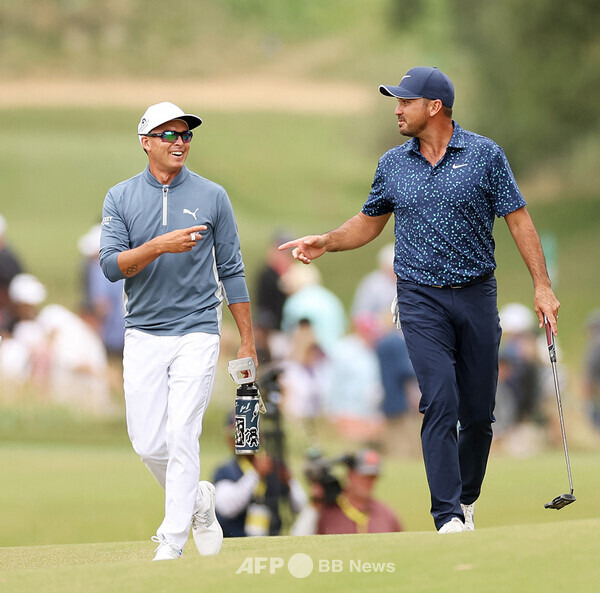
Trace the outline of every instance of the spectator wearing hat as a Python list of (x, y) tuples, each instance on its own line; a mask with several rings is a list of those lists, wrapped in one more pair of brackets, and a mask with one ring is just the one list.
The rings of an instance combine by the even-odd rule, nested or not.
[(81, 310), (96, 327), (98, 332), (101, 337), (109, 357), (122, 359), (124, 340), (124, 319), (125, 311), (123, 293), (123, 281), (111, 282), (104, 275), (99, 263), (99, 257), (101, 230), (100, 224), (94, 226), (78, 240), (79, 251), (83, 257), (82, 268), (82, 297)]
[(500, 348), (501, 357), (509, 367), (505, 381), (510, 392), (513, 396), (516, 413), (515, 421), (519, 423), (524, 422), (542, 422), (541, 401), (541, 368), (535, 328), (535, 315), (531, 309), (520, 303), (509, 303), (499, 310), (500, 323), (503, 333)]
[(294, 257), (306, 265), (327, 252), (351, 250), (367, 244), (381, 234), (389, 219), (394, 215), (395, 250), (394, 269), (397, 276), (398, 316), (421, 391), (419, 409), (423, 415), (421, 440), (431, 500), (431, 512), (436, 529), (443, 534), (474, 530), (474, 505), (481, 492), (491, 446), (501, 329), (498, 320), (493, 229), (496, 217), (503, 217), (534, 282), (534, 309), (541, 328), (546, 317), (555, 336), (559, 303), (552, 289), (541, 243), (503, 150), (490, 139), (463, 129), (453, 118), (454, 86), (448, 75), (433, 67), (415, 67), (406, 72), (398, 85), (380, 85), (379, 92), (398, 101), (394, 112), (399, 132), (410, 139), (389, 151), (380, 159), (369, 196), (360, 212), (336, 229), (320, 235), (309, 235), (282, 245), (280, 249), (292, 248)]
[(550, 386), (553, 395), (554, 390), (549, 368), (543, 362), (541, 355), (546, 353), (547, 349), (545, 338), (536, 331), (536, 318), (533, 310), (519, 302), (505, 304), (499, 311), (500, 324), (502, 328), (502, 336), (499, 353), (499, 372), (496, 398), (494, 434), (495, 446), (514, 456), (521, 457), (533, 455), (544, 447), (548, 438), (552, 436), (552, 427), (549, 422), (547, 404), (554, 400), (547, 397), (552, 394), (546, 390)]
[(13, 277), (8, 287), (8, 294), (9, 302), (7, 310), (10, 317), (10, 322), (3, 332), (3, 339), (0, 351), (0, 374), (5, 387), (24, 385), (27, 381), (39, 379), (41, 383), (46, 373), (46, 367), (44, 354), (45, 336), (44, 331), (38, 320), (39, 308), (45, 300), (47, 294), (45, 286), (33, 275), (21, 272)]
[(322, 506), (317, 520), (316, 533), (321, 534), (382, 533), (387, 532), (398, 532), (403, 530), (401, 523), (394, 511), (374, 497), (374, 491), (381, 472), (381, 458), (377, 451), (370, 449), (366, 449), (359, 452), (349, 460), (345, 486), (333, 505), (326, 505)]
[(220, 348), (223, 302), (227, 303), (239, 334), (238, 358), (251, 357), (258, 364), (252, 327), (249, 296), (246, 283), (239, 235), (231, 202), (223, 187), (191, 171), (185, 166), (195, 129), (203, 122), (198, 116), (187, 113), (171, 102), (162, 102), (149, 107), (138, 124), (138, 138), (149, 163), (143, 172), (111, 188), (104, 201), (100, 253), (100, 262), (106, 278), (115, 282), (123, 279), (126, 298), (125, 339), (123, 362), (128, 431), (134, 448), (165, 492), (165, 516), (153, 539), (158, 543), (153, 560), (175, 560), (180, 558), (191, 531), (200, 555), (215, 555), (221, 550), (223, 531), (215, 517), (215, 488), (209, 481), (200, 481), (200, 456), (199, 439), (204, 415), (210, 400)]

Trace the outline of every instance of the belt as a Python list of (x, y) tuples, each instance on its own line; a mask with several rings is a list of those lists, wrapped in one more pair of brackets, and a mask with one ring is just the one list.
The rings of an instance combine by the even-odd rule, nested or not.
[(464, 288), (479, 284), (484, 282), (490, 279), (494, 276), (494, 272), (492, 271), (488, 273), (471, 279), (463, 283), (451, 285), (429, 285), (434, 288), (447, 289), (457, 289)]

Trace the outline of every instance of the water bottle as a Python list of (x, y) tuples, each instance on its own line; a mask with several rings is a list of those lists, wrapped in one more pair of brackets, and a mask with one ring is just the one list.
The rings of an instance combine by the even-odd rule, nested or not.
[(247, 358), (230, 361), (228, 368), (230, 375), (239, 386), (236, 393), (235, 407), (234, 436), (235, 454), (240, 455), (250, 455), (258, 452), (260, 440), (259, 418), (260, 410), (260, 396), (258, 387), (255, 382), (256, 372), (255, 364), (252, 358)]

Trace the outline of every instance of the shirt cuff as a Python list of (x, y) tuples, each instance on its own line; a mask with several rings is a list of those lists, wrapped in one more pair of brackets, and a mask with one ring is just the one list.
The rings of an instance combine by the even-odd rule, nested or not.
[(249, 294), (244, 275), (234, 276), (221, 279), (228, 305), (229, 304), (245, 302), (250, 302)]
[(115, 253), (108, 256), (102, 263), (102, 267), (105, 275), (111, 282), (115, 282), (122, 279), (127, 278), (121, 271), (118, 265), (117, 261), (119, 253)]

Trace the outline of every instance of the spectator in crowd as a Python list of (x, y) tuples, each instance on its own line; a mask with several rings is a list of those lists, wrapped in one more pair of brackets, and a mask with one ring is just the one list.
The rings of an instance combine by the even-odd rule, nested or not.
[(330, 353), (330, 379), (324, 404), (325, 415), (335, 426), (340, 435), (349, 440), (366, 444), (380, 441), (383, 424), (383, 417), (381, 413), (381, 405), (383, 390), (379, 362), (373, 346), (379, 337), (379, 326), (370, 314), (361, 314), (353, 319), (353, 332), (336, 342)]
[(545, 365), (541, 355), (547, 355), (546, 337), (543, 333), (536, 331), (535, 323), (536, 319), (532, 310), (520, 303), (509, 303), (500, 309), (499, 314), (501, 326), (503, 331), (499, 353), (499, 365), (498, 386), (494, 413), (496, 420), (493, 432), (500, 437), (497, 445), (510, 454), (517, 457), (526, 457), (538, 452), (546, 445), (548, 440), (555, 440), (555, 428), (548, 406), (553, 401), (554, 387), (549, 365)]
[[(282, 528), (282, 520), (280, 506), (284, 502), (288, 504), (293, 513), (298, 513), (308, 501), (299, 482), (292, 477), (285, 464), (276, 460), (264, 450), (255, 455), (234, 455), (229, 461), (217, 468), (214, 478), (216, 493), (216, 513), (223, 530), (224, 537), (237, 537), (279, 535)], [(234, 419), (230, 414), (226, 423), (228, 447), (234, 451)]]
[(396, 295), (396, 276), (393, 269), (394, 253), (394, 243), (388, 243), (379, 250), (377, 258), (378, 267), (361, 280), (356, 290), (351, 311), (353, 317), (365, 314), (370, 314), (378, 318), (389, 318), (391, 305)]
[(294, 260), (289, 253), (279, 251), (277, 247), (282, 239), (288, 239), (287, 235), (278, 230), (274, 235), (268, 248), (265, 261), (258, 274), (256, 284), (256, 295), (254, 300), (255, 332), (255, 339), (260, 350), (259, 359), (261, 363), (269, 362), (272, 357), (279, 359), (282, 353), (280, 334), (283, 314), (283, 308), (287, 295), (282, 286), (282, 277), (289, 269)]
[(100, 415), (108, 415), (116, 412), (117, 408), (111, 398), (107, 356), (105, 347), (95, 328), (91, 326), (80, 316), (59, 304), (50, 304), (43, 308), (37, 319), (44, 332), (45, 338), (45, 364), (46, 374), (45, 381), (47, 392), (53, 401)]
[(123, 280), (119, 280), (113, 283), (106, 278), (99, 263), (99, 257), (101, 230), (101, 225), (94, 225), (89, 231), (78, 240), (78, 248), (83, 257), (81, 270), (82, 282), (82, 298), (80, 315), (94, 328), (101, 338), (105, 348), (108, 359), (108, 375), (111, 392), (122, 394), (123, 378), (122, 361), (125, 331), (124, 324), (125, 309)]
[(0, 355), (2, 374), (16, 384), (23, 384), (29, 381), (36, 386), (37, 392), (52, 401), (97, 414), (106, 414), (114, 411), (109, 389), (106, 351), (97, 333), (79, 316), (59, 304), (49, 304), (38, 311), (46, 296), (46, 289), (37, 278), (29, 274), (17, 274), (10, 283), (9, 292), (16, 319), (11, 335), (4, 343)]
[(31, 380), (35, 380), (36, 376), (46, 374), (43, 370), (44, 332), (37, 319), (40, 305), (45, 301), (47, 293), (43, 284), (31, 274), (22, 273), (14, 276), (9, 284), (8, 292), (7, 320), (10, 319), (2, 333), (4, 338), (0, 350), (0, 373), (5, 387), (12, 387), (21, 386)]
[(329, 361), (317, 342), (309, 320), (301, 320), (291, 336), (289, 354), (286, 360), (281, 363), (282, 372), (279, 378), (279, 382), (283, 397), (283, 411), (286, 416), (300, 422), (308, 435), (314, 435), (315, 431), (314, 423), (322, 413), (324, 399), (329, 380)]
[(7, 243), (5, 238), (7, 225), (4, 217), (0, 213), (0, 330), (6, 329), (10, 325), (9, 300), (8, 288), (11, 281), (17, 274), (23, 272), (23, 268), (17, 256)]
[(99, 333), (109, 356), (120, 361), (122, 356), (124, 341), (124, 317), (125, 313), (123, 287), (123, 280), (119, 280), (113, 283), (106, 278), (99, 264), (101, 225), (94, 225), (88, 232), (79, 239), (78, 246), (80, 252), (84, 258), (82, 269), (82, 310), (90, 315), (90, 321), (95, 322)]
[(379, 364), (383, 389), (383, 397), (381, 409), (385, 417), (386, 427), (384, 441), (386, 453), (396, 456), (409, 457), (414, 457), (420, 454), (418, 402), (420, 396), (414, 370), (411, 363), (402, 331), (391, 322), (391, 316), (388, 314), (388, 331), (375, 343), (375, 350)]
[(589, 417), (595, 429), (600, 431), (600, 310), (595, 310), (589, 315), (587, 320), (588, 340), (586, 352), (586, 359), (584, 381), (584, 396), (589, 409)]
[(498, 382), (496, 396), (496, 402), (494, 412), (495, 419), (494, 428), (494, 446), (502, 448), (509, 439), (512, 431), (517, 424), (517, 402), (510, 383), (512, 367), (510, 358), (504, 352), (500, 351), (498, 365)]
[(343, 305), (338, 297), (332, 292), (321, 284), (321, 274), (315, 266), (307, 267), (300, 263), (295, 262), (282, 277), (282, 285), (288, 297), (283, 308), (282, 330), (289, 335), (295, 330), (301, 320), (308, 320), (313, 328), (317, 342), (326, 354), (330, 353), (338, 340), (345, 335), (347, 328), (347, 321)]
[(376, 450), (366, 449), (344, 459), (348, 468), (344, 487), (342, 487), (325, 464), (320, 471), (315, 472), (313, 467), (307, 474), (310, 482), (311, 505), (307, 506), (292, 528), (292, 535), (373, 533), (396, 532), (403, 531), (403, 527), (396, 513), (386, 505), (375, 498), (374, 493), (377, 481), (381, 473), (381, 458)]
[(503, 332), (500, 349), (503, 357), (510, 365), (510, 372), (506, 380), (509, 387), (516, 401), (516, 422), (540, 422), (540, 362), (538, 354), (538, 337), (534, 331), (535, 327), (535, 316), (529, 308), (519, 303), (511, 303), (501, 308), (499, 313), (500, 321)]

